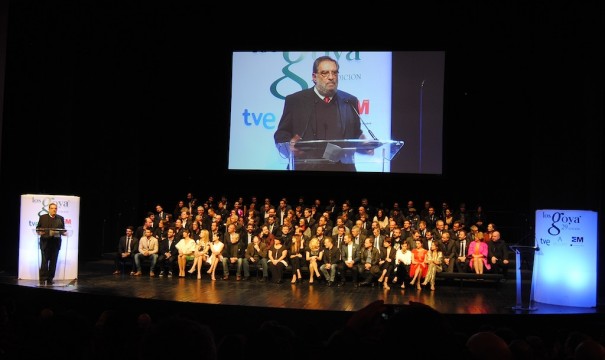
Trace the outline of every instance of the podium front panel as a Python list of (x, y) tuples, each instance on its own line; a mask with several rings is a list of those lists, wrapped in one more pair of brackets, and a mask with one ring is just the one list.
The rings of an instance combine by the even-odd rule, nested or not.
[[(297, 165), (328, 165), (339, 162), (345, 164), (354, 164), (357, 172), (390, 172), (390, 162), (399, 152), (404, 145), (404, 141), (394, 140), (349, 139), (345, 140), (323, 140), (299, 141), (294, 145), (298, 153), (289, 153), (289, 169), (292, 170), (297, 170)], [(289, 152), (290, 143), (288, 142), (278, 144), (278, 147), (283, 154)]]
[(41, 257), (39, 242), (39, 236), (36, 229), (40, 215), (47, 214), (49, 204), (53, 202), (57, 204), (57, 214), (63, 216), (65, 221), (65, 235), (63, 235), (56, 268), (55, 280), (69, 280), (76, 279), (78, 275), (79, 214), (80, 204), (80, 198), (76, 196), (37, 194), (26, 194), (21, 196), (20, 224), (18, 279), (38, 280)]
[(595, 211), (577, 210), (550, 210), (536, 210), (535, 229), (536, 244), (539, 248), (535, 255), (534, 264), (535, 291), (534, 296), (535, 301), (549, 304), (578, 307), (595, 307), (597, 302), (598, 250), (598, 215)]

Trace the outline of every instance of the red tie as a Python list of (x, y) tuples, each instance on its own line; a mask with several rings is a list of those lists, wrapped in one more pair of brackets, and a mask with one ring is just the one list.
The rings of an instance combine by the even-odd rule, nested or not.
[(326, 96), (324, 99), (325, 103), (329, 103), (330, 102), (330, 98)]

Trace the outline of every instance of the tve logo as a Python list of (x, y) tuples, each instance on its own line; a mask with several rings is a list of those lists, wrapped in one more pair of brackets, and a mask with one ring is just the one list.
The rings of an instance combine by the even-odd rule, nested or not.
[(269, 112), (265, 113), (261, 112), (258, 113), (250, 112), (245, 108), (242, 114), (244, 123), (247, 126), (261, 126), (265, 128), (270, 130), (276, 128), (276, 114)]
[[(270, 112), (262, 113), (264, 112), (254, 113), (256, 112), (251, 112), (246, 108), (242, 113), (244, 125), (249, 127), (254, 126), (261, 126), (269, 130), (275, 129), (277, 125), (277, 117), (274, 113)], [(370, 111), (370, 102), (367, 98), (361, 101), (358, 107), (358, 113), (368, 115)]]

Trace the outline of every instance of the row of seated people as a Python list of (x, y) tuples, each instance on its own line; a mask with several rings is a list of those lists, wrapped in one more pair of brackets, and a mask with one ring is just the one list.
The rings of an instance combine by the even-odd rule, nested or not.
[[(153, 230), (153, 236), (160, 240), (167, 237), (167, 232), (170, 227), (174, 227), (176, 233), (175, 237), (177, 241), (181, 239), (183, 229), (188, 228), (191, 236), (198, 242), (202, 228), (213, 232), (227, 233), (229, 224), (234, 224), (237, 232), (248, 244), (252, 242), (252, 236), (259, 234), (264, 237), (269, 235), (278, 236), (284, 234), (283, 225), (288, 225), (289, 232), (288, 236), (292, 235), (294, 231), (300, 228), (307, 241), (313, 236), (319, 237), (323, 234), (334, 237), (341, 236), (339, 232), (342, 226), (347, 233), (355, 230), (355, 243), (362, 244), (365, 236), (376, 236), (375, 230), (379, 227), (380, 235), (394, 238), (394, 246), (398, 248), (398, 239), (402, 238), (410, 243), (410, 249), (415, 246), (411, 233), (415, 230), (420, 231), (422, 240), (426, 240), (426, 233), (432, 232), (437, 240), (441, 240), (441, 233), (448, 232), (457, 239), (458, 230), (466, 230), (465, 222), (458, 220), (453, 221), (449, 224), (444, 220), (438, 218), (433, 222), (434, 226), (423, 220), (416, 222), (403, 218), (398, 221), (396, 216), (376, 216), (373, 221), (362, 221), (364, 206), (359, 207), (359, 216), (353, 223), (346, 210), (348, 204), (344, 202), (342, 212), (333, 222), (328, 211), (314, 217), (313, 212), (310, 208), (306, 208), (299, 214), (290, 209), (283, 217), (279, 218), (275, 208), (269, 208), (265, 217), (255, 216), (252, 210), (253, 216), (247, 218), (237, 213), (235, 208), (231, 210), (231, 214), (227, 215), (228, 211), (224, 208), (225, 218), (209, 207), (207, 215), (203, 206), (198, 206), (198, 214), (194, 216), (189, 211), (187, 207), (182, 208), (180, 215), (174, 222), (159, 220), (150, 212), (143, 225), (136, 229), (135, 237), (139, 238), (143, 236), (144, 230), (150, 226)], [(495, 230), (493, 224), (488, 224), (486, 233), (480, 233), (478, 225), (472, 224), (469, 236), (472, 240), (478, 235), (483, 234), (485, 241), (489, 242), (490, 234)], [(429, 210), (434, 212), (434, 208), (429, 206)], [(262, 225), (258, 225), (263, 217)], [(283, 200), (279, 202), (281, 208)], [(342, 244), (341, 239), (338, 246)], [(266, 242), (270, 245), (270, 240)]]
[[(304, 232), (308, 239), (314, 234), (319, 226), (323, 228), (326, 235), (336, 235), (339, 226), (344, 225), (348, 232), (355, 226), (359, 227), (361, 236), (372, 236), (374, 227), (379, 227), (382, 235), (393, 237), (393, 229), (399, 226), (402, 235), (405, 239), (410, 236), (412, 230), (420, 230), (423, 237), (425, 232), (432, 231), (437, 232), (450, 231), (455, 232), (459, 229), (469, 229), (461, 219), (450, 222), (436, 218), (430, 222), (423, 220), (414, 221), (403, 217), (391, 216), (375, 216), (373, 220), (368, 219), (367, 214), (360, 214), (365, 207), (360, 207), (358, 217), (354, 217), (344, 210), (346, 202), (343, 206), (343, 212), (332, 220), (330, 213), (326, 210), (323, 214), (315, 213), (307, 207), (300, 214), (290, 209), (283, 218), (278, 217), (276, 209), (270, 208), (263, 218), (252, 209), (250, 216), (246, 217), (239, 215), (234, 208), (228, 216), (228, 210), (224, 210), (224, 216), (210, 208), (207, 215), (203, 206), (199, 206), (197, 214), (191, 214), (187, 208), (183, 208), (182, 214), (173, 221), (158, 218), (150, 211), (143, 225), (138, 227), (135, 233), (135, 237), (142, 238), (145, 227), (152, 227), (155, 238), (166, 237), (167, 228), (174, 227), (177, 231), (177, 240), (181, 237), (180, 229), (189, 228), (192, 232), (191, 236), (195, 238), (203, 228), (212, 232), (217, 231), (223, 233), (227, 232), (227, 226), (231, 223), (236, 224), (237, 231), (246, 236), (246, 232), (256, 234), (260, 232), (261, 227), (265, 225), (269, 227), (269, 232), (276, 236), (280, 234), (282, 225), (287, 224), (289, 228), (302, 227)], [(489, 241), (490, 230), (489, 226), (485, 233), (486, 241)], [(476, 225), (472, 225), (479, 230), (481, 229)], [(216, 225), (216, 230), (212, 228)]]
[[(506, 277), (508, 266), (508, 249), (497, 231), (492, 232), (489, 242), (485, 242), (483, 235), (475, 236), (473, 241), (466, 238), (466, 231), (461, 229), (454, 233), (455, 240), (451, 239), (452, 232), (427, 232), (423, 238), (419, 230), (413, 231), (411, 236), (404, 240), (398, 234), (400, 229), (395, 228), (392, 236), (385, 236), (375, 227), (373, 236), (361, 237), (355, 227), (348, 233), (340, 226), (334, 238), (323, 234), (321, 226), (309, 241), (299, 226), (291, 233), (288, 225), (282, 226), (280, 236), (261, 234), (252, 236), (249, 243), (234, 224), (229, 224), (226, 233), (212, 232), (212, 242), (209, 230), (202, 230), (197, 240), (191, 237), (190, 230), (184, 229), (180, 240), (176, 240), (174, 228), (168, 228), (167, 237), (158, 241), (152, 234), (151, 229), (146, 229), (141, 240), (133, 236), (133, 228), (129, 226), (119, 243), (114, 274), (119, 274), (125, 267), (125, 261), (135, 263), (130, 275), (142, 276), (142, 259), (150, 258), (150, 276), (155, 276), (155, 271), (159, 268), (161, 276), (171, 276), (178, 263), (179, 277), (185, 277), (187, 271), (191, 273), (197, 272), (197, 278), (201, 280), (203, 267), (208, 267), (208, 272), (215, 281), (217, 265), (221, 264), (223, 272), (222, 280), (228, 280), (230, 267), (235, 267), (237, 280), (249, 280), (251, 267), (262, 270), (262, 281), (267, 281), (270, 275), (273, 282), (281, 283), (285, 271), (292, 271), (292, 283), (302, 283), (304, 268), (309, 274), (309, 283), (313, 283), (315, 278), (324, 278), (329, 287), (335, 284), (343, 286), (348, 272), (355, 286), (372, 284), (377, 280), (383, 283), (383, 287), (389, 288), (389, 278), (403, 287), (409, 278), (418, 285), (423, 277), (434, 289), (434, 276), (429, 270), (431, 261), (435, 262), (435, 272), (474, 272), (478, 274), (491, 271), (500, 273)], [(426, 253), (434, 248), (437, 252), (434, 260), (415, 258), (414, 253)], [(375, 249), (364, 256), (363, 252), (369, 249)], [(416, 262), (422, 270), (418, 273)]]

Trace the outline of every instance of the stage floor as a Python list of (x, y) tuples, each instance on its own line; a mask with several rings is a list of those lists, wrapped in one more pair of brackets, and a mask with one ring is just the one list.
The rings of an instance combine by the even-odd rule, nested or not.
[(337, 311), (350, 312), (356, 311), (376, 300), (383, 300), (387, 304), (407, 304), (411, 302), (419, 302), (430, 306), (443, 314), (583, 314), (604, 313), (602, 305), (592, 308), (569, 307), (538, 303), (531, 304), (532, 310), (517, 310), (517, 291), (515, 279), (502, 283), (471, 280), (460, 283), (447, 280), (439, 280), (436, 285), (436, 291), (431, 291), (428, 287), (418, 290), (408, 284), (404, 290), (392, 284), (390, 290), (385, 290), (381, 287), (354, 287), (350, 282), (342, 287), (329, 287), (322, 283), (309, 284), (307, 280), (301, 284), (290, 284), (289, 279), (285, 279), (283, 284), (257, 282), (255, 277), (247, 281), (236, 281), (235, 276), (230, 276), (229, 280), (211, 280), (209, 275), (204, 273), (200, 281), (193, 274), (185, 278), (174, 277), (150, 278), (147, 274), (139, 277), (127, 275), (112, 275), (113, 267), (112, 260), (103, 259), (79, 264), (79, 278), (67, 281), (57, 281), (53, 286), (40, 286), (36, 280), (19, 280), (16, 275), (0, 274), (0, 284), (50, 291), (94, 295), (106, 297), (157, 300), (179, 303), (225, 305), (271, 308)]

